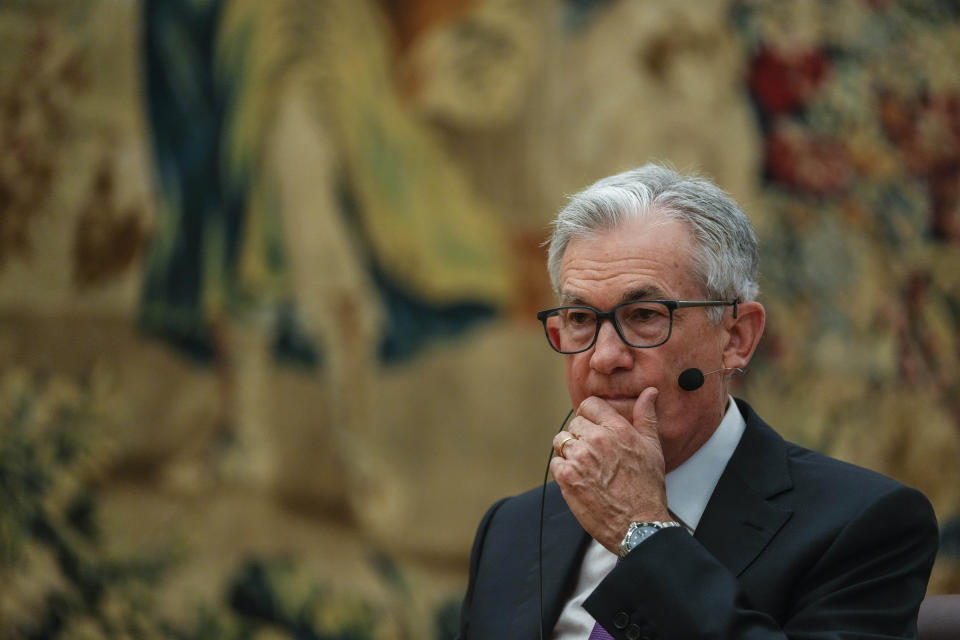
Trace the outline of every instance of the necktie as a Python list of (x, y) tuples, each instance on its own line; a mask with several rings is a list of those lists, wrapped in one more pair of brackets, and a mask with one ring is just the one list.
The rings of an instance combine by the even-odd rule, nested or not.
[(588, 640), (613, 640), (612, 636), (598, 623), (596, 623), (590, 634)]

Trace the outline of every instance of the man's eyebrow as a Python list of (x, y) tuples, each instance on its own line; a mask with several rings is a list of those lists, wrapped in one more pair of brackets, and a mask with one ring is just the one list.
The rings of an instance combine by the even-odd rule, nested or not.
[(585, 299), (578, 295), (566, 292), (563, 292), (561, 296), (561, 300), (564, 304), (581, 305), (586, 305)]
[(621, 301), (626, 302), (647, 299), (663, 299), (666, 297), (666, 293), (658, 287), (654, 286), (647, 287), (642, 287), (625, 292), (621, 297)]
[[(664, 299), (668, 297), (663, 290), (656, 286), (649, 286), (629, 290), (621, 295), (621, 302), (627, 302), (648, 299)], [(562, 303), (572, 305), (588, 305), (586, 299), (579, 295), (573, 293), (565, 292), (561, 294)]]

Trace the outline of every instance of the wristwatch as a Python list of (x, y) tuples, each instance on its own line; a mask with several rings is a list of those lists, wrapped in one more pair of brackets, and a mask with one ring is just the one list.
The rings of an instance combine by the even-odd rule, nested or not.
[(653, 521), (655, 522), (631, 522), (625, 536), (619, 546), (619, 556), (623, 558), (638, 545), (658, 531), (665, 528), (676, 527), (683, 526), (677, 521), (663, 522)]

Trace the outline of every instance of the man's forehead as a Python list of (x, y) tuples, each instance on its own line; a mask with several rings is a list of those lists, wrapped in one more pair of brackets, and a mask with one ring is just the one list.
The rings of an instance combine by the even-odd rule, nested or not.
[(691, 261), (692, 239), (689, 228), (683, 221), (660, 215), (653, 215), (625, 221), (616, 227), (599, 230), (572, 239), (564, 252), (560, 274), (560, 299), (567, 304), (611, 305), (632, 300), (649, 299), (682, 299), (701, 289), (700, 280)]

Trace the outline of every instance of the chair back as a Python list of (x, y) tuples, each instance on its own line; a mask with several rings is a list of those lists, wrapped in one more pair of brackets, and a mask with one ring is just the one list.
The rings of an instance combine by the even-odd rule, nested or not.
[(947, 594), (945, 595), (928, 595), (923, 601), (919, 609), (918, 626), (918, 640), (960, 640), (960, 594)]

